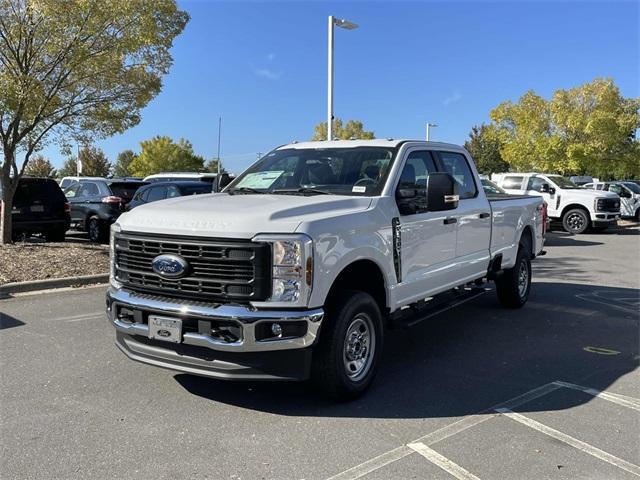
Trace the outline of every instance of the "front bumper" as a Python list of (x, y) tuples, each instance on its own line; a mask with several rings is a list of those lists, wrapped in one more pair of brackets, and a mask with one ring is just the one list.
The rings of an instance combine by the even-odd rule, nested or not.
[[(107, 292), (107, 314), (110, 322), (117, 331), (116, 344), (129, 358), (145, 363), (204, 376), (227, 379), (302, 379), (308, 376), (311, 354), (311, 347), (316, 341), (324, 314), (322, 309), (299, 311), (280, 310), (276, 311), (256, 310), (243, 306), (219, 305), (208, 303), (174, 299), (132, 292), (122, 289), (109, 288)], [(181, 344), (173, 344), (149, 338), (147, 320), (149, 313), (178, 318), (197, 326), (196, 331), (183, 331)], [(268, 324), (278, 322), (286, 333), (288, 325), (303, 325), (300, 336), (264, 338), (264, 324)], [(217, 321), (235, 325), (242, 333), (232, 341), (211, 335), (213, 326)]]
[(620, 212), (614, 213), (596, 212), (594, 216), (592, 213), (592, 224), (595, 226), (610, 226), (615, 225), (620, 217)]

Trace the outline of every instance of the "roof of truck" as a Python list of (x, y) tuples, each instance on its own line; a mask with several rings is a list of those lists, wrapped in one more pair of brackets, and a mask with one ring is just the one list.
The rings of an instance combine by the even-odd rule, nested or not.
[(359, 139), (355, 140), (344, 140), (322, 141), (295, 142), (278, 147), (277, 150), (284, 149), (313, 149), (336, 148), (371, 147), (390, 147), (394, 148), (403, 143), (409, 142), (414, 143), (420, 143), (432, 148), (450, 148), (461, 149), (460, 145), (438, 142), (429, 142), (422, 140), (400, 139), (380, 139), (362, 140)]

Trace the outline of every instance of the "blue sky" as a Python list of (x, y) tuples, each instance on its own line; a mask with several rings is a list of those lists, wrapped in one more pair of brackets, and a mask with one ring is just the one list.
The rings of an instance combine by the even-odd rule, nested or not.
[[(179, 1), (179, 6), (190, 13), (192, 19), (173, 45), (174, 66), (164, 80), (163, 91), (142, 111), (142, 123), (121, 135), (95, 142), (113, 160), (122, 149), (139, 150), (139, 142), (158, 134), (191, 140), (197, 153), (209, 158), (216, 156), (218, 115), (223, 117), (221, 158), (228, 170), (238, 173), (256, 159), (256, 152), (265, 152), (279, 144), (311, 138), (314, 125), (326, 119), (327, 15), (332, 15), (359, 23), (359, 29), (351, 31), (335, 29), (335, 117), (361, 120), (381, 138), (423, 138), (426, 120), (440, 125), (432, 131), (432, 139), (463, 144), (472, 125), (487, 121), (489, 111), (503, 100), (515, 100), (530, 88), (547, 98), (557, 88), (569, 88), (601, 76), (612, 77), (626, 96), (639, 96), (640, 2), (549, 2), (430, 2), (360, 1), (352, 2), (290, 1), (286, 2), (204, 1)], [(54, 146), (43, 152), (59, 166), (64, 159)]]

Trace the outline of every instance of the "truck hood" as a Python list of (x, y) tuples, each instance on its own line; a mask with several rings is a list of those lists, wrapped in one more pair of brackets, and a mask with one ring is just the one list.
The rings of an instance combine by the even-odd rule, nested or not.
[(301, 223), (333, 216), (362, 211), (368, 208), (372, 201), (372, 197), (352, 197), (333, 195), (298, 196), (294, 195), (241, 194), (218, 193), (169, 199), (140, 206), (120, 216), (117, 221), (123, 231), (225, 238), (251, 238), (259, 233), (294, 233)]
[(601, 191), (585, 189), (568, 189), (558, 192), (562, 195), (568, 195), (583, 199), (586, 201), (590, 199), (592, 200), (598, 198), (615, 198), (619, 196), (612, 192), (605, 191)]

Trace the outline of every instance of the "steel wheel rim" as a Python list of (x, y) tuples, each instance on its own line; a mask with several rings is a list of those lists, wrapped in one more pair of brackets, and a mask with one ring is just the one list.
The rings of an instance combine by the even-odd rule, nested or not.
[(567, 222), (568, 225), (571, 230), (576, 231), (577, 231), (583, 228), (585, 224), (585, 221), (584, 216), (578, 213), (573, 213), (568, 217)]
[(522, 260), (518, 272), (518, 291), (520, 298), (524, 298), (526, 294), (528, 286), (529, 280), (529, 269), (526, 261)]
[(375, 351), (375, 339), (373, 322), (367, 314), (363, 313), (359, 313), (351, 322), (348, 327), (345, 337), (343, 352), (343, 362), (346, 375), (353, 381), (360, 381), (369, 371), (372, 364)]

